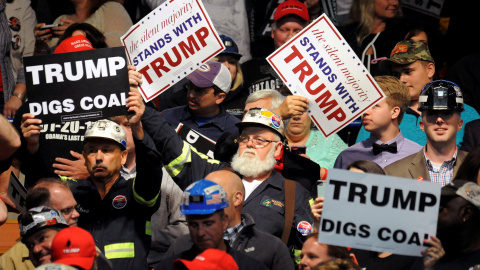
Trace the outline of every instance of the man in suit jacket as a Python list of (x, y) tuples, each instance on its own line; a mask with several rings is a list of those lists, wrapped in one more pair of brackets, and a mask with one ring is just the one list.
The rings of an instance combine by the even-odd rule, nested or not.
[(421, 181), (426, 180), (442, 184), (443, 187), (450, 182), (456, 173), (458, 168), (468, 153), (457, 149), (456, 142), (456, 137), (457, 133), (462, 127), (463, 121), (460, 117), (460, 114), (463, 110), (463, 99), (459, 87), (453, 83), (448, 81), (439, 80), (431, 82), (424, 87), (420, 96), (420, 102), (419, 109), (422, 113), (422, 119), (420, 122), (420, 128), (425, 132), (427, 139), (427, 143), (419, 152), (406, 157), (384, 168), (387, 174), (397, 176), (416, 179)]

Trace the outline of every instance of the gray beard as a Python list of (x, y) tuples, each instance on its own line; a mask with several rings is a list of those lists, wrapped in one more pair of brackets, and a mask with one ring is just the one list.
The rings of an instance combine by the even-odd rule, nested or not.
[(240, 174), (244, 177), (252, 177), (254, 178), (266, 172), (272, 171), (276, 162), (274, 155), (275, 147), (272, 147), (266, 157), (264, 161), (260, 160), (257, 155), (255, 150), (251, 149), (255, 155), (255, 157), (245, 156), (245, 153), (251, 151), (247, 147), (240, 157), (239, 152), (238, 149), (236, 153), (233, 157), (231, 164), (232, 169)]

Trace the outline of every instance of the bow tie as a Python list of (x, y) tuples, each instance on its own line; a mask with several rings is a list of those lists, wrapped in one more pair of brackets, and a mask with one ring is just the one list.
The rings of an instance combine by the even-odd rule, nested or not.
[(397, 153), (397, 146), (396, 142), (394, 142), (390, 144), (381, 144), (373, 143), (373, 151), (374, 155), (377, 155), (384, 151), (387, 151), (391, 153)]

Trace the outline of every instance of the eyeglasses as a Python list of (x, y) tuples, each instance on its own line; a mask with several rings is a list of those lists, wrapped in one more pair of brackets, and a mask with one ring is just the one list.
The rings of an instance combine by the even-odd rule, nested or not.
[(77, 205), (74, 205), (76, 206), (66, 208), (62, 210), (58, 210), (64, 215), (68, 215), (71, 214), (75, 209), (76, 211)]
[(246, 136), (239, 136), (235, 141), (235, 142), (240, 144), (241, 145), (245, 145), (251, 140), (255, 148), (262, 148), (269, 144), (270, 143), (274, 142), (278, 142), (279, 141), (271, 140), (267, 140), (261, 137), (256, 137), (250, 138)]

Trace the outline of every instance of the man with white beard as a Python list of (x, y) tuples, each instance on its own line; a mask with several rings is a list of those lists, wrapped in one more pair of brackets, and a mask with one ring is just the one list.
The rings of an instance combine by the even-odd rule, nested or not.
[(313, 217), (311, 213), (309, 203), (310, 197), (309, 192), (298, 183), (286, 179), (274, 169), (275, 157), (281, 154), (284, 126), (279, 116), (268, 110), (261, 108), (252, 108), (245, 115), (241, 123), (237, 124), (241, 133), (237, 140), (238, 150), (233, 159), (230, 168), (228, 163), (209, 159), (176, 135), (174, 130), (154, 108), (147, 106), (142, 122), (145, 131), (152, 137), (158, 151), (162, 153), (163, 161), (167, 170), (183, 190), (196, 180), (204, 178), (208, 173), (221, 169), (231, 169), (241, 175), (245, 188), (245, 199), (242, 213), (249, 213), (256, 222), (256, 228), (282, 238), (292, 252), (292, 257), (299, 254), (306, 236), (312, 229)]

